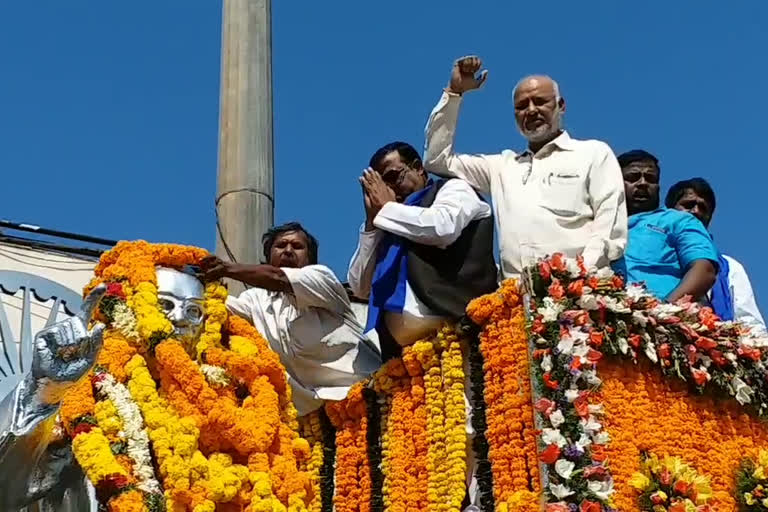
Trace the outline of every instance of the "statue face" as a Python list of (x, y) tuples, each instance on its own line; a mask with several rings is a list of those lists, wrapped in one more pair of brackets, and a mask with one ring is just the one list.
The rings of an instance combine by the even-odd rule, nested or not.
[(156, 272), (158, 291), (158, 302), (161, 309), (174, 326), (174, 337), (182, 341), (196, 341), (202, 330), (205, 311), (204, 306), (204, 287), (201, 281), (193, 276), (166, 267), (157, 267)]

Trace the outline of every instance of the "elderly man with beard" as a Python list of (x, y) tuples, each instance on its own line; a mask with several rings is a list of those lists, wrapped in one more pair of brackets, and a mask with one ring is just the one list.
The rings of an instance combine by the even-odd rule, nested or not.
[(454, 137), (459, 109), (464, 93), (479, 88), (488, 76), (486, 70), (477, 75), (483, 64), (477, 56), (459, 58), (454, 65), (449, 84), (428, 120), (426, 130), (425, 169), (438, 175), (462, 178), (483, 193), (491, 195), (499, 234), (502, 274), (506, 277), (519, 277), (525, 268), (540, 258), (560, 251), (570, 257), (583, 256), (586, 267), (605, 267), (622, 256), (627, 240), (627, 221), (623, 186), (617, 161), (608, 145), (598, 140), (579, 140), (571, 138), (562, 125), (565, 102), (555, 81), (546, 76), (530, 76), (521, 80), (514, 91), (514, 107), (517, 126), (528, 142), (528, 149), (520, 153), (505, 149), (501, 154), (458, 154), (454, 152)]
[(689, 213), (660, 206), (659, 193), (660, 166), (657, 158), (644, 150), (633, 150), (619, 156), (626, 193), (629, 222), (629, 243), (624, 257), (614, 265), (615, 270), (626, 275), (628, 283), (645, 283), (649, 291), (659, 298), (673, 302), (688, 295), (694, 300), (706, 300), (706, 294), (715, 282), (718, 268), (718, 254), (711, 237), (702, 223)]

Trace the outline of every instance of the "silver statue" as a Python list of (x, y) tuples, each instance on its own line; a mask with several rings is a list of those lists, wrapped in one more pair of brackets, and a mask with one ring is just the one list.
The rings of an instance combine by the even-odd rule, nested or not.
[[(87, 296), (79, 315), (57, 323), (37, 333), (34, 339), (33, 363), (30, 371), (0, 405), (0, 512), (98, 512), (94, 492), (74, 458), (69, 440), (54, 425), (60, 402), (66, 391), (92, 368), (101, 347), (104, 325), (98, 324), (87, 330), (91, 318), (106, 290), (105, 285), (100, 285)], [(158, 295), (159, 305), (174, 325), (174, 336), (182, 340), (190, 351), (201, 331), (204, 317), (203, 284), (193, 276), (169, 268), (157, 268)]]

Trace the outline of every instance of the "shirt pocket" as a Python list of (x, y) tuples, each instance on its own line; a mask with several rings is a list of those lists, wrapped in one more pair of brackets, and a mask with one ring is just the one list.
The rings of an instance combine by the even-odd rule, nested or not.
[(576, 216), (584, 212), (585, 206), (585, 185), (583, 176), (575, 171), (552, 171), (545, 176), (540, 184), (540, 196), (539, 205), (544, 208), (560, 216), (569, 217)]
[(662, 264), (671, 263), (674, 258), (670, 258), (671, 252), (667, 234), (658, 230), (658, 228), (647, 226), (640, 227), (642, 235), (639, 237), (632, 237), (628, 244), (627, 251), (634, 259), (645, 263), (658, 264)]

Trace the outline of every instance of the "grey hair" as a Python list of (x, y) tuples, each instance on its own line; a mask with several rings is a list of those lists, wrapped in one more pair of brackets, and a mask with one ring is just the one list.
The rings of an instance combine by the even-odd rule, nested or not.
[(513, 97), (520, 86), (525, 82), (531, 79), (544, 79), (550, 81), (553, 85), (553, 90), (554, 88), (556, 102), (560, 103), (559, 102), (561, 98), (559, 83), (549, 76), (540, 74), (534, 74), (532, 75), (528, 75), (519, 80), (515, 86), (513, 90)]

